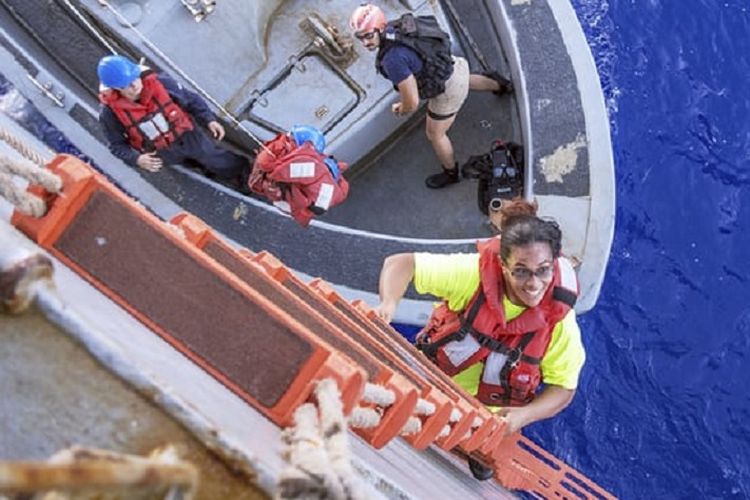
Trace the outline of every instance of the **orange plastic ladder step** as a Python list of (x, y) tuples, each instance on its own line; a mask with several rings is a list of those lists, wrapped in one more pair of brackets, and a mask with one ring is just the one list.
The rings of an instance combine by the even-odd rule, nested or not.
[(242, 254), (213, 232), (209, 226), (196, 217), (186, 213), (180, 213), (171, 220), (172, 224), (181, 229), (186, 239), (211, 258), (238, 277), (248, 286), (280, 306), (299, 321), (311, 332), (338, 350), (347, 354), (367, 372), (371, 382), (382, 386), (394, 394), (396, 400), (384, 409), (377, 427), (369, 429), (354, 429), (358, 434), (375, 448), (380, 448), (399, 435), (415, 408), (418, 397), (417, 388), (399, 374), (392, 371), (359, 344), (286, 289), (276, 280), (271, 277), (257, 264), (245, 258)]
[(388, 366), (401, 374), (417, 386), (420, 391), (420, 397), (434, 407), (434, 412), (430, 415), (420, 417), (421, 428), (418, 432), (403, 436), (411, 445), (418, 449), (425, 448), (434, 442), (448, 423), (455, 406), (450, 398), (437, 388), (427, 382), (421, 373), (417, 373), (408, 365), (390, 351), (389, 347), (363, 330), (314, 289), (315, 279), (309, 286), (295, 276), (278, 259), (266, 252), (260, 252), (252, 257), (253, 261), (258, 262), (270, 275), (298, 297), (319, 312), (353, 339), (367, 348)]
[[(341, 308), (349, 310), (351, 315), (356, 318), (361, 326), (390, 344), (410, 366), (419, 365), (430, 382), (441, 388), (444, 392), (454, 399), (463, 414), (463, 418), (455, 424), (448, 438), (438, 441), (438, 445), (447, 450), (457, 446), (467, 453), (477, 450), (493, 433), (499, 423), (493, 414), (486, 409), (484, 405), (464, 391), (461, 387), (420, 352), (400, 334), (384, 321), (363, 300), (355, 300), (350, 305), (340, 299), (332, 289), (326, 288), (331, 300), (336, 301)], [(471, 430), (470, 436), (466, 438), (465, 428)], [(480, 422), (479, 426), (474, 425), (477, 418)]]
[(512, 439), (505, 440), (502, 446), (495, 453), (498, 480), (506, 487), (516, 489), (522, 489), (542, 498), (549, 498), (614, 499), (615, 497), (593, 481), (552, 455), (532, 441), (519, 434), (515, 434)]
[(88, 166), (72, 156), (60, 155), (49, 164), (50, 171), (62, 177), (65, 186), (61, 195), (47, 196), (49, 211), (43, 218), (33, 219), (16, 212), (11, 219), (15, 225), (65, 264), (85, 278), (191, 360), (279, 425), (288, 425), (294, 410), (311, 396), (317, 381), (331, 377), (337, 382), (345, 409), (349, 411), (361, 397), (366, 379), (366, 373), (347, 357), (313, 335), (298, 321), (256, 292), (183, 239), (169, 226), (129, 198)]

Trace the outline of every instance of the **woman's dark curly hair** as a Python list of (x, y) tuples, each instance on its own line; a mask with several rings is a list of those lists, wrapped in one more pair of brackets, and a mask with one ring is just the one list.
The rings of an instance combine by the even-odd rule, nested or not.
[(548, 243), (552, 252), (553, 258), (559, 257), (561, 249), (561, 245), (562, 233), (557, 223), (551, 220), (545, 220), (533, 215), (523, 214), (510, 216), (503, 220), (501, 243), (501, 249), (500, 253), (503, 261), (507, 261), (513, 247), (524, 246), (537, 242)]

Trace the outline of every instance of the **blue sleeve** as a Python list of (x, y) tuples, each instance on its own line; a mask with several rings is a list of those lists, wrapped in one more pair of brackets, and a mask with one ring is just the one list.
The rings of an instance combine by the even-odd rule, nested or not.
[(164, 74), (158, 74), (158, 80), (160, 81), (176, 103), (187, 112), (201, 125), (205, 127), (210, 122), (216, 120), (214, 113), (209, 108), (205, 101), (198, 94), (187, 89), (169, 76)]
[(107, 140), (109, 149), (113, 155), (119, 158), (128, 165), (135, 166), (140, 153), (131, 147), (127, 139), (125, 129), (111, 110), (111, 109), (103, 105), (100, 112), (99, 120)]
[(386, 51), (383, 57), (382, 62), (383, 71), (391, 82), (396, 86), (411, 75), (416, 75), (422, 68), (422, 62), (417, 53), (413, 50), (404, 46), (395, 46)]

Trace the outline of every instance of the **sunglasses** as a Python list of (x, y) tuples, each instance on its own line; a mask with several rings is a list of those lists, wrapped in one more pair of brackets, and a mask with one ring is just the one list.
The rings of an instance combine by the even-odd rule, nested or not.
[(370, 31), (372, 32), (360, 33), (355, 34), (355, 37), (359, 40), (371, 40), (375, 37), (376, 33), (376, 31)]
[(516, 280), (520, 282), (528, 281), (533, 275), (543, 281), (549, 279), (553, 273), (553, 268), (550, 264), (539, 268), (534, 271), (524, 267), (513, 268), (510, 272), (511, 276)]

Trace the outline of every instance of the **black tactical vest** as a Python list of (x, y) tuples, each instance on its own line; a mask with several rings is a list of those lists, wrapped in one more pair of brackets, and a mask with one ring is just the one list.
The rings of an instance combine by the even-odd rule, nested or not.
[(421, 71), (414, 76), (417, 82), (420, 98), (427, 99), (437, 96), (445, 91), (445, 83), (453, 73), (453, 63), (450, 38), (440, 27), (435, 16), (417, 16), (407, 13), (397, 20), (389, 22), (384, 32), (381, 36), (380, 46), (376, 60), (376, 68), (381, 75), (386, 76), (382, 64), (382, 59), (388, 50), (397, 45), (402, 45), (410, 48), (417, 53), (423, 64)]

